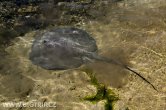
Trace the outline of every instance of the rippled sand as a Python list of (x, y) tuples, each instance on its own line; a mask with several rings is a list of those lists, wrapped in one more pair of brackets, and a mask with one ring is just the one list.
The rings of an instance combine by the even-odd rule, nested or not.
[[(115, 58), (120, 60), (125, 59), (125, 63), (127, 63), (138, 71), (139, 71), (141, 75), (148, 79), (158, 90), (157, 92), (151, 88), (148, 84), (138, 77), (131, 74), (130, 76), (120, 76), (120, 77), (123, 83), (124, 78), (127, 83), (122, 84), (119, 89), (120, 101), (115, 105), (115, 109), (118, 110), (122, 108), (127, 107), (132, 110), (152, 110), (150, 109), (159, 110), (166, 110), (166, 72), (165, 68), (166, 52), (166, 30), (165, 32), (166, 24), (165, 20), (166, 16), (166, 2), (163, 0), (158, 1), (152, 0), (127, 0), (129, 1), (122, 2), (112, 7), (107, 9), (107, 13), (104, 17), (100, 17), (101, 21), (92, 21), (90, 24), (86, 25), (86, 29), (90, 31), (94, 36), (97, 40), (99, 49), (102, 53), (106, 53), (110, 50), (109, 54), (115, 56)], [(100, 71), (100, 73), (96, 73), (96, 75), (101, 81), (109, 83), (112, 77), (111, 74), (120, 74), (124, 73), (119, 69), (113, 68), (109, 70), (107, 66), (100, 65), (104, 72)], [(119, 81), (114, 81), (113, 83), (119, 83)], [(107, 68), (108, 71), (103, 70)]]

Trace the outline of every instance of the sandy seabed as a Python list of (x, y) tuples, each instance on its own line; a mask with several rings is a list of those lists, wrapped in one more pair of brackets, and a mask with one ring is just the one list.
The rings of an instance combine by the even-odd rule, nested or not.
[[(88, 65), (94, 70), (96, 78), (102, 83), (115, 90), (120, 99), (114, 104), (114, 110), (166, 110), (166, 69), (165, 65), (166, 59), (166, 7), (166, 2), (163, 0), (126, 0), (113, 6), (108, 6), (104, 11), (106, 11), (106, 15), (97, 20), (86, 22), (82, 26), (81, 28), (89, 32), (96, 41), (101, 55), (114, 58), (128, 64), (133, 68), (140, 72), (140, 74), (150, 81), (157, 89), (159, 91), (156, 91), (149, 85), (140, 78), (125, 70), (119, 67), (102, 62), (98, 62)], [(78, 69), (59, 71), (55, 71), (45, 70), (32, 64), (29, 58), (29, 54), (36, 31), (27, 33), (24, 37), (18, 37), (13, 40), (13, 45), (6, 48), (7, 55), (3, 57), (0, 62), (2, 66), (0, 73), (0, 99), (1, 105), (5, 102), (11, 101), (16, 103), (22, 101), (30, 103), (34, 101), (39, 102), (56, 102), (56, 108), (47, 108), (49, 110), (104, 110), (104, 99), (94, 104), (94, 103), (88, 101), (82, 100), (85, 96), (95, 95), (97, 91), (96, 87), (91, 83), (91, 79), (86, 73), (81, 71)], [(33, 109), (40, 110), (45, 110), (46, 108), (30, 108), (20, 108), (18, 109), (29, 110)], [(1, 110), (16, 110), (19, 108), (11, 108), (13, 107), (5, 108), (0, 106)]]

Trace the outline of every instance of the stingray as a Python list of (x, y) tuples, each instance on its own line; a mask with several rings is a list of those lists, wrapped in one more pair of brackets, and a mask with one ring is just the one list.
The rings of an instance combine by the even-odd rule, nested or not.
[(113, 64), (118, 65), (130, 71), (135, 74), (141, 78), (149, 84), (156, 90), (156, 89), (153, 84), (152, 84), (146, 79), (137, 72), (135, 71), (130, 67), (113, 59), (104, 57), (103, 56), (99, 56), (97, 50), (98, 50), (95, 39), (92, 37), (85, 31), (81, 29), (70, 27), (65, 27), (61, 28), (58, 28), (50, 30), (36, 36), (31, 49), (30, 55), (30, 59), (32, 62), (34, 64), (48, 70), (65, 70), (70, 69), (77, 68), (84, 64), (88, 62), (95, 61), (102, 61)]

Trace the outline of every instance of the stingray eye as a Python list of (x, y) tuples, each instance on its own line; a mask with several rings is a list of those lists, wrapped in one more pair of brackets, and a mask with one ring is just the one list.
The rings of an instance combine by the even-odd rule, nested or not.
[(47, 40), (43, 40), (43, 43), (47, 43)]

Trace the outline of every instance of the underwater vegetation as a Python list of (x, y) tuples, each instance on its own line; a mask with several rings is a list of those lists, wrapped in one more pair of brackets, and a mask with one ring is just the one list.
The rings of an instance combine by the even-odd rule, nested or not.
[(89, 75), (91, 79), (91, 83), (97, 87), (97, 91), (96, 95), (92, 96), (87, 96), (83, 99), (89, 101), (90, 101), (94, 103), (95, 103), (102, 100), (106, 100), (105, 105), (105, 110), (113, 110), (113, 103), (119, 100), (119, 97), (116, 95), (117, 94), (112, 91), (114, 90), (109, 89), (104, 85), (98, 82), (98, 80), (96, 79), (92, 69), (88, 68), (85, 67), (85, 68), (80, 69), (88, 74), (88, 77)]

